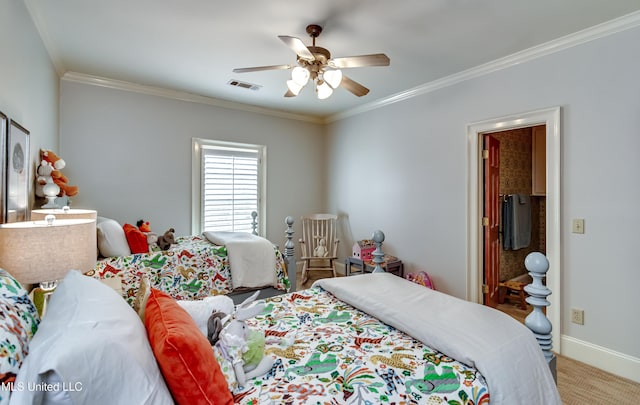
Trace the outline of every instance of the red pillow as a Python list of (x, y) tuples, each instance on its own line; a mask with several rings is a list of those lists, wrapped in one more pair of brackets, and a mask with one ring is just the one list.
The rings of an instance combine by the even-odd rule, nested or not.
[(171, 392), (176, 404), (233, 404), (233, 399), (224, 376), (221, 371), (207, 338), (202, 334), (189, 314), (172, 298), (166, 294), (155, 289), (151, 289), (145, 312), (145, 324), (150, 344), (168, 387)]
[(141, 253), (149, 253), (149, 248), (146, 235), (136, 227), (127, 223), (123, 225), (123, 229), (132, 254)]

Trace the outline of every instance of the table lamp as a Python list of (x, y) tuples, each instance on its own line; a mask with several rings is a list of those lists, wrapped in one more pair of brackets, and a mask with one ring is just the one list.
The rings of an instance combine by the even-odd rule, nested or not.
[(96, 221), (89, 219), (56, 219), (52, 214), (44, 221), (15, 222), (0, 225), (0, 267), (6, 270), (24, 286), (39, 283), (41, 288), (45, 291), (45, 307), (46, 305), (46, 296), (51, 293), (57, 284), (57, 280), (61, 279), (71, 270), (78, 270), (84, 273), (94, 267), (96, 263)]
[(93, 210), (83, 209), (77, 209), (66, 206), (62, 208), (40, 209), (35, 209), (31, 211), (30, 220), (35, 221), (44, 220), (47, 215), (54, 215), (57, 220), (68, 219), (90, 219), (97, 220), (97, 211)]

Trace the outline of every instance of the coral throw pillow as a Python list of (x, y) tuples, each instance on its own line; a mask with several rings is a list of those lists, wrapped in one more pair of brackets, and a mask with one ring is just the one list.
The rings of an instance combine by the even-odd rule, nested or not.
[(226, 380), (216, 360), (211, 346), (204, 335), (200, 331), (191, 317), (174, 299), (162, 292), (152, 288), (146, 304), (145, 317), (145, 326), (147, 330), (148, 338), (165, 380), (177, 404), (233, 404), (233, 398), (228, 388)]
[(149, 249), (146, 235), (136, 227), (130, 224), (124, 224), (123, 228), (132, 254), (143, 253), (148, 253)]

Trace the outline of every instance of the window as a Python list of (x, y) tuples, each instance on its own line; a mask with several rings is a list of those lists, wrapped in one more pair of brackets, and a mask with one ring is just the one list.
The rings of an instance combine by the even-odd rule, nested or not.
[(219, 231), (252, 232), (252, 211), (258, 212), (258, 233), (260, 233), (263, 216), (261, 203), (264, 190), (263, 183), (264, 170), (263, 165), (265, 150), (265, 146), (233, 143), (193, 138), (193, 216), (192, 227), (193, 233), (198, 234), (205, 231)]

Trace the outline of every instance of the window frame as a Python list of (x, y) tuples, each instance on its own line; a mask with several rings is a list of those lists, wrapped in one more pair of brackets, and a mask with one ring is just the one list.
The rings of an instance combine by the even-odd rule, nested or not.
[(192, 215), (191, 234), (198, 235), (203, 232), (203, 211), (204, 207), (203, 200), (203, 182), (204, 178), (203, 167), (203, 149), (237, 150), (241, 152), (252, 151), (257, 151), (259, 156), (258, 169), (258, 182), (257, 223), (258, 223), (256, 231), (259, 235), (263, 235), (263, 231), (266, 227), (265, 203), (266, 199), (266, 146), (262, 145), (206, 139), (202, 138), (192, 138)]

